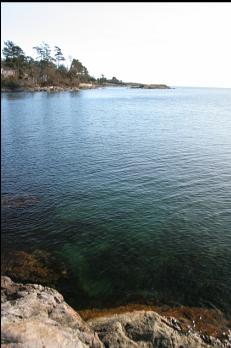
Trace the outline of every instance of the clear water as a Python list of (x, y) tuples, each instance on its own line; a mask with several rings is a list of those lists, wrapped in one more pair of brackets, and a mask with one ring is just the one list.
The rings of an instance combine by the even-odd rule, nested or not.
[[(150, 90), (119, 88), (108, 88), (77, 92), (47, 93), (6, 93), (2, 95), (2, 194), (32, 194), (40, 199), (40, 203), (24, 208), (3, 208), (2, 213), (2, 245), (7, 250), (21, 250), (46, 249), (57, 253), (72, 270), (73, 278), (69, 283), (78, 304), (86, 306), (107, 302), (112, 304), (127, 301), (171, 301), (190, 305), (211, 304), (224, 309), (231, 310), (230, 290), (231, 286), (231, 89), (181, 88), (166, 90)], [(78, 285), (81, 285), (83, 297), (79, 296)]]

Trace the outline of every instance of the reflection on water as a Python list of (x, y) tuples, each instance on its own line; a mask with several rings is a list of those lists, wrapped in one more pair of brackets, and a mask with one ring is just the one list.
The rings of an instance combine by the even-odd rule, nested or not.
[[(163, 303), (214, 306), (230, 311), (231, 263), (230, 251), (231, 163), (231, 89), (180, 88), (169, 90), (141, 90), (122, 88), (105, 89), (54, 93), (5, 93), (2, 97), (2, 191), (10, 203), (2, 205), (2, 244), (5, 255), (15, 251), (33, 254), (36, 249), (46, 250), (54, 256), (53, 264), (61, 264), (65, 277), (56, 277), (55, 284), (69, 296), (71, 303), (81, 307), (118, 305), (132, 302), (147, 303)], [(38, 255), (29, 262), (35, 267), (41, 267)], [(34, 203), (33, 197), (39, 197), (39, 202)], [(17, 197), (14, 201), (8, 197)]]

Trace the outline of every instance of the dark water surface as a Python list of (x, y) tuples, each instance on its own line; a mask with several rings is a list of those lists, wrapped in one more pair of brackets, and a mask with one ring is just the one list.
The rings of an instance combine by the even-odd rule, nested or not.
[(6, 93), (2, 95), (2, 194), (8, 202), (12, 202), (10, 197), (24, 197), (24, 203), (4, 204), (2, 208), (2, 246), (5, 251), (45, 249), (53, 253), (68, 266), (72, 273), (72, 279), (66, 284), (77, 304), (85, 307), (102, 303), (112, 304), (133, 301), (159, 301), (198, 305), (210, 304), (231, 311), (230, 291), (231, 285), (231, 89), (179, 88), (168, 90), (149, 90), (118, 88), (108, 88), (78, 92), (44, 93)]

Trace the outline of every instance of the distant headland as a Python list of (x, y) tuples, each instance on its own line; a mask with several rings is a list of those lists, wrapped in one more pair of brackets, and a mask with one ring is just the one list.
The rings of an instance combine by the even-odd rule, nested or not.
[(9, 40), (4, 43), (2, 51), (1, 68), (1, 91), (5, 92), (10, 91), (47, 91), (47, 92), (68, 90), (73, 91), (77, 91), (81, 89), (88, 89), (100, 87), (125, 87), (132, 88), (155, 89), (166, 89), (171, 88), (164, 84), (148, 84), (129, 82), (124, 82), (118, 79), (114, 76), (111, 78), (107, 78), (102, 74), (98, 79), (90, 75), (87, 68), (77, 59), (69, 56), (67, 60), (63, 54), (61, 48), (55, 45), (53, 51), (48, 44), (43, 42), (41, 45), (33, 47), (37, 55), (36, 59), (26, 55), (21, 47)]

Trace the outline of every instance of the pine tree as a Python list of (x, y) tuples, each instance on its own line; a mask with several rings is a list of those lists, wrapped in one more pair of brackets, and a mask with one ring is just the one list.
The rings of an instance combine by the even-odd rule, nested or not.
[(57, 64), (57, 68), (59, 68), (60, 64), (60, 62), (65, 60), (65, 59), (60, 48), (57, 46), (55, 46), (55, 56)]

